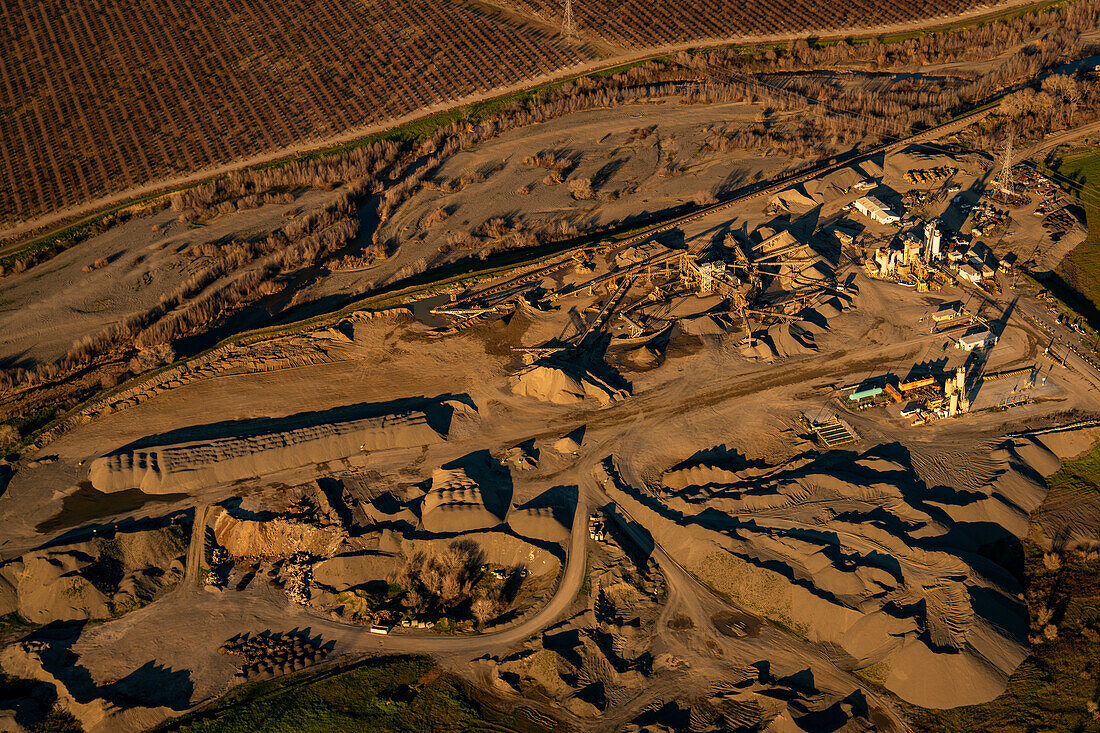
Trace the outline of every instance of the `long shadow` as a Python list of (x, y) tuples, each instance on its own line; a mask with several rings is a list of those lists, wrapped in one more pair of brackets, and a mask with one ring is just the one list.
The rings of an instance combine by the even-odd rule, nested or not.
[(183, 710), (189, 708), (194, 686), (188, 670), (172, 670), (151, 660), (121, 679), (103, 686), (97, 684), (87, 669), (79, 664), (79, 657), (70, 650), (80, 637), (88, 621), (53, 622), (29, 634), (25, 640), (42, 642), (41, 658), (44, 670), (58, 679), (78, 703), (85, 704), (99, 697), (119, 707), (168, 707), (174, 710)]
[(598, 190), (606, 184), (625, 163), (627, 159), (619, 158), (614, 158), (604, 165), (593, 174), (591, 181), (592, 187)]
[(0, 466), (0, 497), (3, 496), (11, 479), (15, 472), (11, 466), (4, 464)]
[[(80, 521), (60, 523), (56, 521), (64, 512), (36, 526), (38, 532), (48, 532), (64, 527), (72, 528), (34, 549), (39, 550), (76, 543), (98, 538), (112, 538), (118, 533), (127, 533), (148, 531), (162, 528), (177, 523), (185, 523), (189, 526), (194, 514), (194, 509), (187, 509), (156, 517), (126, 518), (116, 522), (97, 522), (87, 523), (89, 519), (111, 516), (134, 510), (123, 505), (109, 503), (97, 509), (91, 508), (83, 510), (78, 514), (70, 515), (69, 519), (76, 520), (78, 516)], [(161, 502), (173, 502), (180, 498), (188, 498), (187, 495), (166, 494), (157, 498)], [(105, 494), (109, 498), (114, 494)]]
[(673, 699), (654, 710), (649, 710), (644, 712), (632, 721), (635, 725), (644, 726), (644, 730), (658, 729), (662, 730), (683, 731), (693, 730), (692, 725), (692, 708), (687, 704)]
[(194, 691), (190, 670), (174, 670), (150, 660), (127, 676), (99, 689), (100, 696), (121, 706), (130, 707), (165, 707), (177, 711), (185, 710), (190, 707), (190, 699)]
[(14, 713), (15, 724), (22, 727), (13, 730), (45, 730), (43, 723), (48, 714), (54, 707), (58, 699), (55, 687), (45, 682), (15, 677), (0, 677), (0, 709)]
[(646, 528), (634, 521), (628, 519), (619, 512), (614, 505), (603, 507), (606, 515), (614, 521), (607, 523), (607, 528), (616, 542), (620, 546), (631, 561), (640, 571), (644, 571), (656, 547), (655, 541), (651, 534)]
[(550, 509), (556, 521), (567, 527), (571, 527), (577, 507), (579, 491), (577, 485), (560, 485), (551, 488), (522, 505), (515, 507), (520, 510), (546, 508)]
[(344, 500), (344, 490), (343, 483), (338, 479), (331, 477), (319, 477), (317, 481), (318, 486), (330, 505), (336, 513), (341, 523), (346, 527), (352, 524), (351, 510)]
[[(80, 484), (78, 490), (62, 499), (62, 506), (58, 513), (40, 522), (35, 528), (40, 534), (79, 527), (78, 533), (88, 533), (90, 528), (81, 526), (92, 520), (132, 512), (151, 504), (169, 504), (190, 497), (186, 494), (146, 494), (138, 489), (107, 493), (94, 489), (88, 481)], [(100, 529), (107, 525), (94, 525), (94, 528)]]
[(1090, 327), (1100, 332), (1100, 309), (1095, 302), (1080, 292), (1065, 280), (1063, 276), (1056, 271), (1040, 272), (1031, 271), (1030, 274), (1059, 299), (1085, 318)]
[(201, 440), (250, 437), (270, 433), (279, 432), (336, 422), (342, 422), (413, 411), (423, 411), (431, 427), (445, 436), (449, 430), (452, 408), (441, 403), (447, 400), (457, 400), (473, 405), (468, 395), (447, 393), (436, 397), (413, 397), (375, 403), (359, 403), (313, 412), (305, 412), (278, 418), (267, 417), (239, 420), (232, 420), (187, 427), (143, 437), (114, 451), (118, 453), (163, 445)]
[(767, 468), (767, 462), (761, 459), (750, 460), (735, 448), (729, 448), (724, 444), (696, 451), (689, 457), (673, 466), (669, 471), (675, 471), (701, 465), (712, 466), (732, 471), (738, 471), (751, 468)]
[[(946, 486), (927, 486), (913, 470), (909, 450), (899, 443), (880, 445), (860, 456), (850, 451), (831, 451), (798, 468), (770, 476), (767, 481), (788, 484), (820, 473), (858, 486), (880, 484), (895, 485), (907, 504), (927, 514), (947, 530), (943, 535), (925, 537), (913, 536), (914, 524), (880, 507), (849, 512), (836, 516), (839, 521), (870, 523), (919, 550), (948, 553), (964, 561), (986, 577), (997, 578), (1007, 587), (1018, 586), (1022, 567), (1022, 547), (1018, 538), (996, 523), (955, 521), (941, 504), (965, 504), (977, 497), (974, 492), (962, 492)], [(673, 510), (664, 503), (621, 484), (622, 489), (661, 516), (684, 526), (694, 525), (733, 537), (743, 530), (755, 528), (756, 521), (709, 508), (690, 516)], [(840, 566), (858, 559), (841, 551), (837, 537), (827, 530), (803, 529), (787, 531), (792, 536), (800, 536), (822, 545), (822, 553)], [(773, 570), (817, 595), (836, 603), (842, 600), (795, 574), (785, 563), (763, 561), (750, 557), (743, 557), (747, 562)], [(882, 553), (858, 557), (859, 563), (878, 567), (900, 579), (902, 569), (896, 559)], [(859, 457), (884, 459), (898, 465), (899, 469), (883, 471), (879, 468), (863, 468), (855, 461)], [(753, 484), (752, 479), (736, 483), (736, 494), (746, 494), (744, 486)], [(998, 614), (1006, 618), (1016, 613), (1009, 602)], [(1004, 628), (1016, 628), (1006, 621)], [(995, 603), (991, 597), (985, 605)]]
[(512, 474), (505, 468), (486, 450), (479, 450), (461, 457), (443, 465), (443, 469), (462, 469), (468, 477), (477, 483), (487, 509), (496, 516), (501, 518), (505, 517), (510, 507), (513, 490)]
[(843, 699), (839, 700), (823, 710), (813, 711), (795, 719), (799, 728), (810, 733), (832, 733), (846, 728), (852, 719), (868, 718), (869, 712), (869, 707), (863, 692), (857, 689)]
[(29, 369), (34, 367), (39, 362), (29, 355), (29, 349), (25, 349), (17, 353), (0, 357), (0, 369), (6, 370), (20, 368)]

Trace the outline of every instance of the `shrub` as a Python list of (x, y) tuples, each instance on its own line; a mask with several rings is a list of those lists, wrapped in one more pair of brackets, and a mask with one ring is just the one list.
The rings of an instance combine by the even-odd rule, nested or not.
[(568, 185), (568, 190), (573, 198), (579, 200), (587, 200), (593, 198), (594, 194), (592, 186), (591, 178), (587, 177), (579, 176), (571, 179)]

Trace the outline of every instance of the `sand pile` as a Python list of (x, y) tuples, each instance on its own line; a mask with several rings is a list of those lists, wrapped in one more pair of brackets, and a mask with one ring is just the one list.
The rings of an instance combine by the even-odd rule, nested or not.
[(812, 193), (802, 184), (776, 193), (768, 202), (770, 207), (798, 215), (806, 213), (822, 203), (823, 199), (816, 191)]
[(576, 510), (577, 500), (577, 490), (575, 486), (571, 487), (560, 486), (548, 490), (525, 504), (513, 507), (508, 516), (508, 523), (514, 532), (527, 538), (564, 544), (568, 541)]
[(579, 452), (583, 445), (586, 431), (586, 426), (582, 425), (554, 442), (551, 447), (556, 451), (564, 455), (570, 455)]
[(537, 539), (562, 544), (568, 541), (570, 534), (568, 525), (563, 523), (560, 516), (552, 508), (544, 507), (524, 509), (510, 511), (508, 522), (513, 531), (526, 538)]
[(331, 526), (324, 527), (294, 518), (281, 517), (259, 520), (235, 517), (228, 509), (218, 507), (209, 514), (215, 539), (231, 556), (239, 558), (268, 558), (287, 557), (299, 552), (306, 552), (312, 555), (324, 557), (334, 554), (343, 546), (347, 539), (347, 533), (340, 528)]
[(431, 444), (442, 440), (423, 411), (320, 424), (245, 437), (223, 438), (129, 451), (96, 459), (92, 462), (89, 474), (92, 485), (99, 491), (112, 492), (136, 488), (150, 494), (185, 492), (351, 457), (361, 453)]
[[(483, 554), (484, 562), (509, 568), (522, 567), (532, 576), (556, 577), (561, 565), (559, 558), (552, 554), (543, 547), (508, 533), (507, 527), (502, 526), (486, 531), (462, 535), (461, 541), (475, 543)], [(454, 540), (451, 536), (431, 539), (407, 539), (402, 542), (405, 553), (412, 554), (420, 550), (432, 553), (442, 553)]]
[(617, 488), (610, 494), (690, 570), (747, 608), (801, 630), (811, 639), (839, 645), (863, 667), (875, 665), (885, 672), (885, 685), (903, 699), (929, 708), (981, 703), (1000, 695), (1011, 673), (1027, 654), (1027, 611), (1012, 576), (977, 552), (985, 544), (1018, 540), (1027, 530), (1027, 515), (1041, 502), (1045, 489), (1039, 474), (1054, 467), (1048, 450), (1031, 441), (1003, 446), (989, 461), (993, 469), (973, 487), (926, 486), (903, 455), (883, 446), (853, 461), (830, 455), (800, 459), (753, 478), (705, 467), (671, 471), (665, 510), (654, 511), (651, 494), (642, 494), (608, 476), (604, 486)]
[(510, 447), (506, 452), (505, 459), (507, 463), (517, 470), (524, 471), (537, 469), (539, 461), (539, 451), (533, 446), (533, 442)]
[(811, 333), (788, 321), (784, 321), (770, 327), (767, 332), (767, 337), (772, 346), (771, 351), (779, 358), (786, 358), (814, 353), (818, 350)]
[(35, 623), (42, 624), (58, 621), (108, 618), (144, 606), (166, 588), (175, 585), (182, 576), (188, 533), (186, 525), (179, 524), (141, 531), (121, 532), (83, 542), (34, 551), (0, 565), (0, 617), (14, 612)]
[[(1053, 549), (1094, 551), (1100, 549), (1100, 496), (1094, 492), (1076, 490), (1071, 486), (1058, 483), (1049, 493), (1035, 517), (1039, 530), (1037, 538), (1043, 549), (1049, 551)], [(1092, 449), (1099, 431), (1094, 428), (1045, 434), (1035, 439), (1051, 452), (1065, 460), (1078, 458)], [(1043, 466), (1050, 468), (1049, 459), (1043, 458)]]
[(532, 687), (578, 716), (594, 720), (616, 707), (634, 699), (651, 687), (651, 634), (641, 632), (645, 625), (654, 623), (661, 612), (658, 601), (665, 589), (662, 575), (653, 560), (628, 554), (615, 541), (607, 541), (592, 553), (589, 561), (590, 609), (547, 629), (526, 644), (523, 650), (503, 658), (493, 669), (498, 685), (514, 693), (524, 694)]
[(777, 353), (770, 341), (760, 338), (749, 338), (742, 341), (739, 345), (739, 350), (742, 357), (751, 361), (758, 361), (773, 362), (777, 357)]
[[(710, 619), (680, 600), (676, 586), (668, 584), (652, 554), (632, 541), (615, 513), (600, 512), (599, 525), (607, 530), (591, 547), (587, 560), (586, 607), (524, 643), (523, 648), (499, 659), (485, 658), (476, 662), (478, 672), (506, 697), (545, 699), (587, 721), (632, 720), (631, 724), (616, 723), (615, 729), (656, 731), (783, 730), (840, 730), (846, 722), (854, 722), (853, 730), (871, 730), (866, 713), (843, 707), (843, 698), (852, 691), (849, 687), (840, 692), (823, 683), (811, 686), (799, 682), (805, 678), (775, 659), (753, 666), (744, 665), (744, 636), (759, 634), (760, 621), (744, 614), (723, 613)], [(767, 726), (780, 718), (792, 722), (788, 728)], [(816, 724), (828, 719), (828, 727)]]
[(701, 487), (734, 483), (742, 478), (738, 473), (723, 468), (702, 464), (666, 471), (663, 476), (662, 483), (668, 488), (679, 491), (691, 486), (697, 486)]
[(421, 506), (421, 525), (424, 530), (437, 533), (462, 533), (488, 529), (499, 525), (504, 517), (489, 510), (479, 485), (461, 468), (450, 469), (438, 468), (433, 471), (430, 489), (424, 497)]
[(511, 389), (514, 394), (554, 404), (565, 405), (576, 405), (590, 400), (605, 406), (629, 396), (626, 391), (614, 388), (593, 374), (563, 367), (543, 364), (535, 364), (513, 375), (510, 381)]
[(118, 731), (145, 730), (178, 713), (168, 707), (135, 705), (131, 701), (109, 700), (100, 694), (113, 692), (109, 685), (97, 689), (84, 669), (74, 670), (75, 656), (60, 644), (51, 645), (41, 641), (24, 641), (7, 646), (0, 654), (0, 666), (11, 676), (40, 681), (56, 692), (58, 706), (76, 716), (83, 730), (89, 733), (114, 733)]
[[(714, 317), (706, 314), (703, 315), (683, 318), (677, 322), (677, 327), (684, 333), (696, 336), (720, 336), (728, 332), (728, 327)], [(646, 361), (656, 361), (655, 355), (650, 352), (652, 358), (643, 356), (636, 357), (636, 360), (642, 361), (644, 366)]]

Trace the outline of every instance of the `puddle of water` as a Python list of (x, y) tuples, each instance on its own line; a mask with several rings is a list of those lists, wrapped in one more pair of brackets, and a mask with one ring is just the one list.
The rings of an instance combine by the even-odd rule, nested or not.
[(84, 481), (78, 490), (63, 499), (61, 511), (37, 525), (36, 530), (40, 532), (50, 532), (73, 528), (97, 519), (135, 511), (147, 504), (160, 503), (170, 503), (188, 498), (188, 494), (147, 494), (137, 489), (108, 493), (100, 492)]
[(431, 314), (431, 309), (444, 305), (450, 302), (450, 298), (447, 294), (444, 294), (414, 301), (409, 306), (413, 313), (415, 319), (431, 327), (445, 328), (451, 325), (445, 318)]
[(711, 619), (716, 629), (722, 634), (733, 637), (756, 636), (762, 625), (762, 620), (750, 615), (735, 611), (719, 611)]

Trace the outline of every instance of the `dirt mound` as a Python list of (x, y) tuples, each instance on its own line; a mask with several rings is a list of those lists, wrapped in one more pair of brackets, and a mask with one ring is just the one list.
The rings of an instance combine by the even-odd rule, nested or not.
[(306, 552), (316, 556), (326, 557), (337, 552), (347, 538), (347, 533), (339, 528), (318, 526), (314, 523), (287, 517), (278, 517), (260, 520), (236, 517), (229, 510), (219, 507), (211, 513), (210, 518), (215, 541), (232, 556), (239, 558), (262, 558), (287, 557), (299, 552)]
[[(1072, 480), (1068, 482), (1056, 481), (1036, 515), (1039, 531), (1035, 537), (1044, 550), (1071, 550), (1094, 551), (1100, 549), (1100, 495), (1090, 489), (1077, 487)], [(1053, 454), (1065, 459), (1075, 459), (1085, 455), (1095, 444), (1096, 428), (1050, 433), (1034, 438)], [(1049, 456), (1044, 452), (1032, 446), (1017, 449), (1017, 453), (1038, 471), (1044, 472), (1050, 468)]]
[(550, 446), (557, 452), (566, 455), (577, 453), (582, 448), (587, 427), (582, 425), (556, 441)]
[(96, 459), (91, 464), (89, 475), (93, 486), (104, 493), (139, 488), (145, 493), (158, 494), (193, 491), (212, 486), (351, 457), (366, 452), (436, 443), (442, 439), (423, 411), (320, 424), (240, 438), (223, 438), (129, 451)]
[[(790, 730), (836, 729), (849, 720), (861, 729), (870, 729), (865, 713), (842, 705), (851, 689), (836, 690), (825, 684), (814, 685), (812, 672), (795, 667), (778, 674), (776, 669), (788, 666), (765, 660), (749, 667), (736, 661), (745, 654), (739, 638), (760, 633), (760, 620), (745, 614), (723, 616), (721, 630), (676, 594), (676, 586), (667, 582), (663, 566), (625, 530), (627, 520), (613, 511), (604, 511), (595, 520), (598, 530), (588, 558), (587, 588), (576, 613), (525, 642), (522, 649), (499, 659), (485, 658), (476, 664), (498, 692), (521, 699), (547, 701), (586, 721), (631, 720), (615, 729), (643, 731), (700, 731), (786, 729), (766, 726), (782, 718), (791, 721)], [(827, 729), (817, 723), (827, 719), (832, 723)]]
[(803, 355), (816, 352), (817, 348), (814, 342), (813, 335), (796, 324), (785, 321), (769, 328), (766, 334), (772, 345), (772, 350), (777, 357), (784, 358)]
[(590, 400), (605, 406), (629, 396), (626, 391), (614, 388), (596, 376), (589, 373), (557, 366), (535, 364), (514, 375), (510, 381), (511, 389), (514, 394), (554, 404), (565, 405), (576, 405)]
[(532, 441), (531, 443), (514, 446), (506, 451), (505, 458), (507, 463), (516, 469), (522, 471), (532, 470), (537, 468), (539, 463), (539, 451), (534, 446)]
[(39, 625), (59, 621), (109, 618), (146, 605), (165, 588), (175, 585), (182, 576), (188, 533), (187, 524), (170, 524), (156, 529), (129, 532), (117, 531), (91, 540), (34, 551), (0, 566), (0, 617), (14, 612)]
[(339, 592), (353, 588), (372, 580), (383, 580), (389, 576), (397, 566), (399, 560), (392, 555), (375, 552), (339, 555), (323, 559), (313, 564), (313, 582), (335, 592)]
[(509, 514), (509, 524), (516, 533), (522, 536), (561, 544), (565, 544), (569, 538), (569, 527), (563, 524), (554, 510), (550, 508), (529, 508), (531, 509), (515, 510)]
[(800, 458), (753, 477), (701, 466), (667, 472), (665, 510), (659, 513), (631, 487), (609, 479), (604, 485), (619, 487), (611, 496), (690, 570), (746, 608), (800, 629), (811, 639), (838, 644), (862, 666), (885, 670), (884, 685), (906, 700), (930, 708), (985, 702), (1001, 693), (1010, 675), (1027, 654), (1027, 612), (1012, 576), (975, 552), (989, 543), (1017, 542), (1027, 531), (1027, 517), (1041, 502), (1046, 490), (1037, 474), (1054, 468), (1050, 452), (1030, 441), (1008, 445), (990, 459), (991, 470), (972, 486), (958, 490), (924, 484), (903, 455), (883, 446), (854, 460), (825, 456)]
[(489, 510), (479, 485), (462, 468), (450, 469), (439, 468), (433, 471), (431, 487), (423, 499), (421, 510), (421, 527), (427, 531), (437, 533), (462, 533), (488, 529), (499, 525), (504, 517)]
[(675, 490), (682, 490), (690, 486), (705, 486), (715, 484), (728, 484), (739, 480), (740, 476), (735, 472), (722, 468), (706, 465), (693, 466), (666, 471), (663, 476), (663, 485)]
[(577, 488), (561, 486), (549, 490), (523, 505), (514, 507), (509, 513), (508, 521), (513, 531), (524, 537), (563, 544), (567, 542), (574, 519), (577, 503)]
[(751, 361), (756, 361), (773, 362), (777, 357), (777, 352), (770, 341), (760, 338), (750, 338), (742, 341), (739, 345), (740, 354), (744, 358)]
[(7, 646), (0, 654), (0, 665), (7, 673), (18, 677), (40, 681), (56, 692), (57, 705), (76, 716), (82, 729), (91, 733), (109, 733), (126, 730), (144, 730), (179, 712), (168, 707), (137, 704), (122, 705), (99, 696), (94, 684), (74, 672), (72, 663), (74, 655), (65, 648), (39, 641), (24, 641)]
[(1041, 475), (1045, 477), (1054, 473), (1062, 466), (1059, 458), (1054, 452), (1038, 439), (1030, 438), (1015, 441), (1013, 445), (1014, 453), (1025, 463)]
[(580, 718), (598, 718), (617, 706), (635, 698), (650, 686), (652, 638), (637, 631), (646, 623), (654, 624), (660, 613), (659, 599), (664, 589), (662, 576), (654, 561), (637, 558), (610, 539), (593, 549), (588, 572), (592, 590), (587, 599), (590, 609), (549, 628), (526, 644), (524, 650), (501, 659), (494, 671), (501, 684), (522, 695), (534, 693), (552, 699)]

